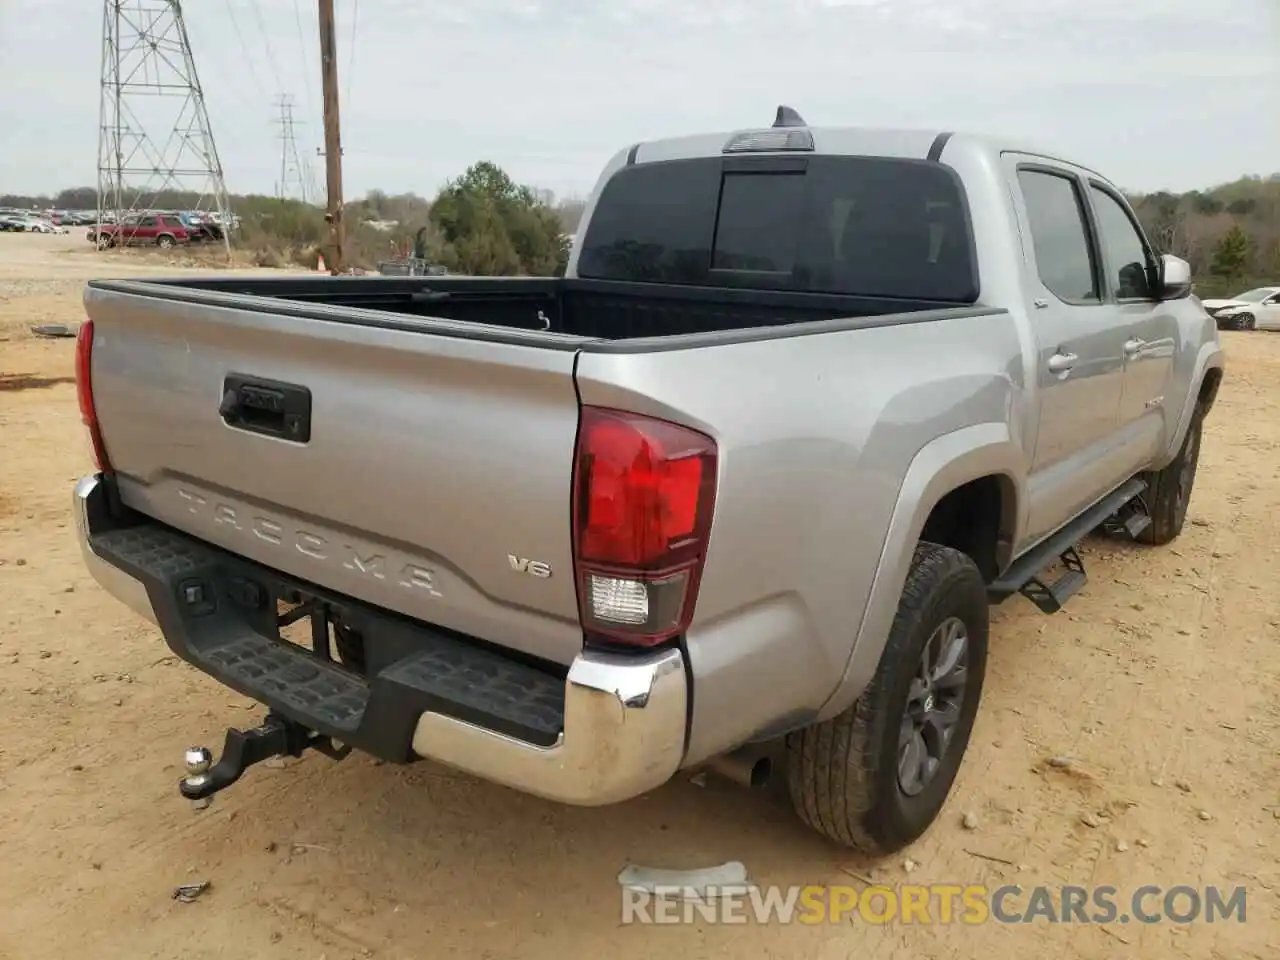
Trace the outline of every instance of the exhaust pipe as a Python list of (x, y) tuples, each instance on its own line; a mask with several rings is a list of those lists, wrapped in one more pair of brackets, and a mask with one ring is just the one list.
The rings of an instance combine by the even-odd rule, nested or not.
[(708, 761), (708, 767), (720, 775), (742, 786), (754, 789), (764, 787), (769, 781), (772, 771), (772, 762), (769, 756), (758, 748), (748, 745), (726, 754), (714, 758)]

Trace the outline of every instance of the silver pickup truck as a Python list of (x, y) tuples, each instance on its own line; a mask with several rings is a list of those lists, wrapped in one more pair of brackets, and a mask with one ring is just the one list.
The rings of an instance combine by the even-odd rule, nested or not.
[(635, 144), (609, 161), (588, 206), (565, 278), (284, 277), (90, 282), (78, 352), (79, 399), (99, 468), (73, 492), (84, 559), (102, 586), (157, 626), (176, 655), (269, 709), (259, 728), (227, 731), (221, 756), (192, 748), (180, 793), (203, 803), (262, 758), (316, 749), (340, 757), (353, 748), (396, 763), (428, 758), (535, 795), (581, 806), (624, 801), (707, 764), (754, 783), (776, 771), (804, 821), (838, 843), (886, 854), (914, 840), (936, 819), (958, 770), (979, 705), (988, 647), (988, 605), (1020, 593), (1051, 614), (1086, 582), (1076, 544), (1092, 531), (1158, 545), (1179, 536), (1195, 476), (1202, 427), (1224, 370), (1215, 324), (1190, 296), (1187, 263), (1155, 253), (1119, 191), (1098, 173), (1057, 156), (960, 134), (813, 128), (784, 107), (771, 127)]

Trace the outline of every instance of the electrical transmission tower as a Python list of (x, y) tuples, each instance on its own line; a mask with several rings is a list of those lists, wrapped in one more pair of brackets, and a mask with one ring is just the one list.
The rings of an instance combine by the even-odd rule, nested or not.
[(216, 212), (223, 227), (223, 241), (229, 257), (230, 212), (223, 172), (214, 141), (182, 11), (181, 0), (104, 0), (98, 169), (98, 220), (109, 214), (118, 220), (130, 211), (190, 205), (174, 194), (196, 194), (196, 208)]
[(279, 138), (281, 145), (280, 175), (277, 187), (277, 196), (282, 199), (289, 198), (299, 198), (305, 203), (309, 202), (310, 186), (309, 170), (305, 169), (296, 142), (295, 127), (299, 122), (294, 119), (292, 97), (281, 94), (276, 102), (280, 115), (276, 122), (280, 128)]

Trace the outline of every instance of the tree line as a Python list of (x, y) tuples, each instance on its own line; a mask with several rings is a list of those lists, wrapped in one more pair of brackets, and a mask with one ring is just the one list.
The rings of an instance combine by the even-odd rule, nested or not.
[[(455, 273), (479, 275), (558, 275), (567, 263), (570, 236), (577, 228), (585, 203), (577, 198), (557, 199), (550, 191), (517, 183), (495, 163), (480, 162), (444, 185), (432, 201), (412, 193), (392, 195), (376, 190), (344, 206), (347, 265), (373, 270), (379, 261), (409, 256), (418, 238), (426, 239), (426, 257)], [(314, 267), (330, 242), (323, 208), (296, 200), (250, 194), (229, 196), (230, 208), (240, 221), (232, 237), (234, 245), (249, 252), (257, 264), (274, 267), (289, 262)], [(52, 196), (0, 194), (0, 206), (44, 209), (97, 210), (97, 192), (92, 186), (64, 190)], [(209, 199), (193, 192), (164, 191), (126, 194), (123, 205), (131, 209), (209, 209)]]
[(1138, 216), (1157, 250), (1184, 258), (1191, 264), (1197, 295), (1208, 297), (1234, 294), (1252, 286), (1280, 283), (1280, 172), (1266, 177), (1250, 176), (1203, 191), (1194, 190), (1179, 194), (1165, 191), (1129, 197)]
[[(392, 194), (377, 190), (345, 206), (348, 263), (372, 269), (378, 261), (410, 254), (416, 237), (424, 238), (428, 258), (457, 273), (484, 275), (554, 275), (563, 271), (568, 255), (568, 237), (577, 230), (585, 204), (580, 198), (556, 198), (550, 191), (517, 183), (494, 162), (476, 163), (429, 200), (414, 193)], [(1228, 295), (1250, 286), (1280, 282), (1280, 175), (1250, 176), (1205, 190), (1129, 194), (1130, 201), (1157, 250), (1182, 257), (1190, 263), (1200, 296)], [(265, 265), (284, 258), (313, 266), (329, 237), (322, 208), (295, 201), (256, 195), (231, 196), (231, 208), (242, 220), (234, 239)], [(96, 209), (96, 189), (82, 186), (50, 196), (0, 195), (0, 206), (70, 209)], [(202, 206), (197, 194), (169, 192), (146, 198), (148, 207), (182, 209)]]

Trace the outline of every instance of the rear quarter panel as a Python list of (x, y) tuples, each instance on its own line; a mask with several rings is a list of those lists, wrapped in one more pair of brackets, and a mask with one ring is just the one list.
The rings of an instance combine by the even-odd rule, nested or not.
[[(650, 353), (581, 353), (576, 378), (582, 403), (632, 410), (678, 422), (714, 435), (720, 452), (717, 500), (704, 574), (687, 644), (694, 684), (692, 728), (686, 764), (813, 719), (843, 682), (873, 591), (897, 598), (906, 569), (895, 559), (880, 571), (891, 524), (896, 523), (895, 538), (913, 535), (939, 492), (935, 479), (962, 482), (998, 469), (1020, 483), (1026, 471), (1022, 434), (1027, 430), (1022, 343), (1013, 317), (1007, 312)], [(963, 432), (952, 453), (930, 462), (925, 483), (903, 487), (920, 452)], [(878, 661), (879, 650), (862, 649), (857, 660)]]

